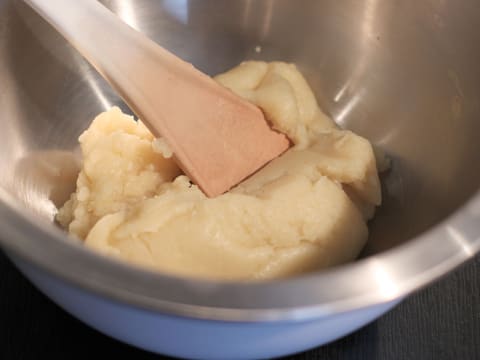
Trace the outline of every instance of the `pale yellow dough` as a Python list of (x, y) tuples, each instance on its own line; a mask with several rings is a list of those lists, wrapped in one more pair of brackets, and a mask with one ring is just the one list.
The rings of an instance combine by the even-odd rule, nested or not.
[(293, 148), (228, 193), (212, 199), (208, 198), (180, 172), (172, 159), (162, 157), (170, 155), (168, 147), (163, 141), (155, 140), (141, 122), (136, 122), (116, 108), (99, 115), (80, 138), (83, 160), (83, 166), (77, 181), (77, 190), (59, 212), (56, 218), (70, 233), (84, 240), (86, 245), (103, 253), (118, 257), (129, 262), (177, 275), (222, 279), (261, 279), (285, 277), (343, 263), (354, 259), (365, 244), (368, 234), (366, 223), (382, 200), (374, 153), (369, 141), (348, 131), (341, 130), (320, 110), (310, 87), (294, 65), (282, 63), (247, 62), (216, 78), (222, 84), (262, 108), (274, 127), (288, 134), (295, 144)]

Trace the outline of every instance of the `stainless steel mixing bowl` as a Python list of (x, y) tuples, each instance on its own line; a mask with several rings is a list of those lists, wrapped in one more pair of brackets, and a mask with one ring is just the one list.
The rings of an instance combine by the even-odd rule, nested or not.
[(476, 38), (480, 23), (480, 8), (474, 0), (427, 0), (423, 1), (335, 0), (111, 0), (103, 2), (129, 24), (211, 75), (224, 70), (246, 59), (285, 60), (297, 63), (317, 93), (321, 105), (340, 125), (364, 135), (388, 153), (393, 160), (391, 169), (383, 178), (384, 202), (372, 224), (369, 243), (360, 260), (348, 265), (294, 279), (259, 283), (224, 283), (180, 278), (144, 271), (92, 253), (51, 224), (56, 208), (74, 187), (77, 138), (95, 114), (115, 104), (126, 108), (108, 86), (64, 40), (21, 1), (0, 1), (0, 243), (13, 260), (36, 285), (67, 310), (99, 330), (143, 348), (179, 356), (228, 358), (276, 356), (325, 343), (373, 320), (411, 292), (431, 282), (474, 255), (480, 249), (480, 167), (477, 162), (480, 149), (480, 46)]

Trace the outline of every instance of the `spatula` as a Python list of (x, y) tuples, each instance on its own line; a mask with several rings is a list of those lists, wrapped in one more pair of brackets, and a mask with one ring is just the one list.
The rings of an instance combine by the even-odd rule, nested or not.
[(289, 141), (286, 136), (271, 129), (261, 110), (221, 86), (208, 76), (166, 50), (139, 32), (131, 28), (96, 0), (24, 0), (54, 27), (89, 61), (117, 92), (131, 109), (149, 128), (155, 136), (161, 136), (171, 148), (178, 165), (210, 198), (226, 191), (289, 148)]

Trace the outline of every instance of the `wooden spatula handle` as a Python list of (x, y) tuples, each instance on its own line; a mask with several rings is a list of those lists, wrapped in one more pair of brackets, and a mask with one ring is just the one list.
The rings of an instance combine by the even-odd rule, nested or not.
[(149, 128), (155, 135), (164, 137), (173, 150), (176, 160), (184, 171), (208, 196), (215, 196), (227, 190), (289, 147), (289, 141), (285, 136), (271, 130), (259, 109), (219, 85), (211, 78), (169, 52), (142, 34), (131, 28), (96, 0), (69, 1), (61, 0), (25, 0), (29, 4), (58, 30), (98, 71), (118, 93), (132, 110)]

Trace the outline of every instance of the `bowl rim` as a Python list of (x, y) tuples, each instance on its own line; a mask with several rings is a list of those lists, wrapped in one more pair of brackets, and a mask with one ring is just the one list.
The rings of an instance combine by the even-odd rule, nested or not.
[(135, 267), (123, 261), (97, 254), (44, 219), (26, 212), (10, 194), (0, 188), (0, 245), (4, 247), (7, 253), (18, 257), (64, 281), (67, 285), (79, 287), (114, 301), (146, 310), (172, 315), (202, 319), (241, 322), (307, 320), (355, 310), (399, 299), (442, 276), (480, 251), (480, 191), (450, 216), (424, 233), (394, 248), (349, 264), (289, 279), (252, 282), (232, 282), (196, 279), (173, 276)]

